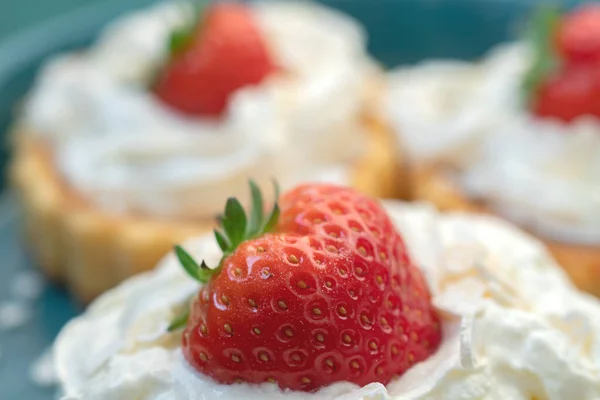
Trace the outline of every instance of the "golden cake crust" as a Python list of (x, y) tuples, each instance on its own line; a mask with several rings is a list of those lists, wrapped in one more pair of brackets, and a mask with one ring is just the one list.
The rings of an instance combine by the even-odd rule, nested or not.
[(136, 273), (150, 268), (177, 243), (192, 235), (205, 232), (212, 227), (213, 222), (208, 220), (186, 223), (139, 216), (113, 215), (94, 207), (64, 183), (54, 165), (51, 155), (43, 141), (21, 132), (18, 137), (10, 175), (22, 211), (26, 240), (32, 251), (37, 262), (50, 278), (59, 282), (64, 282), (77, 298), (87, 302), (119, 282)]
[[(448, 170), (445, 165), (430, 165), (416, 168), (412, 171), (410, 179), (412, 187), (412, 195), (415, 200), (431, 202), (442, 211), (461, 211), (483, 213), (492, 213), (485, 205), (467, 198), (451, 180), (447, 174)], [(573, 281), (579, 288), (600, 297), (600, 248), (591, 246), (564, 243), (542, 239), (554, 257), (570, 276)]]
[[(65, 284), (77, 298), (86, 303), (133, 274), (150, 269), (176, 244), (189, 237), (208, 232), (214, 225), (213, 219), (184, 222), (141, 215), (136, 216), (111, 214), (92, 205), (64, 182), (54, 164), (51, 153), (43, 140), (23, 131), (17, 131), (15, 136), (14, 155), (10, 171), (10, 177), (22, 210), (26, 240), (38, 264), (51, 279)], [(375, 118), (367, 117), (365, 121), (370, 136), (364, 158), (357, 162), (353, 179), (354, 186), (368, 194), (379, 197), (397, 197), (397, 174), (400, 169), (397, 159), (395, 138), (385, 126)]]

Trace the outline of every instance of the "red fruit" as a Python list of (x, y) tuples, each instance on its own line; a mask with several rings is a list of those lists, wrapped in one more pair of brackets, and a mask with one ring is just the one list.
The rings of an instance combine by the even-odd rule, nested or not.
[[(245, 382), (254, 383), (274, 382), (284, 389), (311, 391), (338, 381), (349, 381), (362, 386), (375, 381), (385, 384), (434, 352), (441, 341), (439, 321), (430, 303), (430, 294), (421, 272), (412, 264), (400, 236), (394, 229), (391, 221), (379, 204), (351, 189), (320, 184), (299, 187), (283, 197), (280, 224), (274, 225), (278, 213), (276, 208), (269, 223), (255, 223), (264, 219), (255, 212), (263, 207), (257, 190), (252, 184), (255, 206), (250, 230), (242, 223), (236, 227), (235, 219), (246, 220), (233, 199), (228, 202), (223, 222), (227, 234), (217, 234), (225, 254), (217, 270), (193, 301), (189, 321), (183, 335), (183, 352), (189, 363), (197, 370), (221, 383)], [(211, 273), (196, 269), (188, 255), (178, 248), (181, 261), (192, 274)], [(241, 236), (249, 231), (254, 239), (244, 240)]]
[(558, 47), (560, 52), (568, 62), (575, 63), (583, 63), (600, 61), (600, 4), (592, 3), (582, 7), (565, 17), (559, 29), (558, 36)]
[(244, 5), (233, 3), (217, 3), (210, 8), (203, 23), (198, 25), (189, 44), (182, 51), (175, 55), (160, 76), (155, 87), (156, 95), (167, 104), (184, 113), (203, 116), (220, 116), (227, 106), (229, 97), (237, 90), (243, 87), (260, 83), (266, 77), (276, 69), (263, 38), (251, 11)]
[[(363, 220), (369, 232), (379, 239), (388, 239), (395, 233), (395, 229), (388, 215), (379, 203), (348, 188), (342, 188), (332, 185), (302, 185), (290, 191), (283, 196), (281, 203), (283, 209), (279, 226), (282, 231), (304, 234), (313, 233), (328, 233), (318, 221), (326, 221), (336, 218), (342, 218), (348, 221)], [(355, 224), (350, 224), (354, 231), (361, 228)]]
[(594, 65), (572, 66), (564, 68), (544, 82), (538, 90), (532, 110), (537, 116), (556, 118), (566, 122), (570, 122), (583, 115), (592, 115), (600, 117), (600, 64)]

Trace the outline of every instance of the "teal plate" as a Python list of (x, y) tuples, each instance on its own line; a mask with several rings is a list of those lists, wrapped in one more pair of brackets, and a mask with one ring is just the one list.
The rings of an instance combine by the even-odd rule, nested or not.
[[(415, 62), (428, 57), (452, 57), (470, 59), (482, 55), (490, 46), (515, 36), (521, 23), (537, 1), (529, 0), (331, 0), (326, 2), (360, 19), (370, 32), (370, 51), (388, 66)], [(0, 43), (0, 132), (7, 132), (15, 106), (27, 91), (39, 67), (47, 57), (57, 52), (85, 46), (106, 22), (126, 11), (153, 3), (149, 0), (121, 0), (103, 1), (97, 0), (94, 4), (53, 19)], [(81, 310), (71, 300), (63, 289), (46, 283), (39, 297), (23, 302), (31, 314), (26, 323), (11, 330), (0, 331), (0, 399), (38, 400), (54, 398), (54, 388), (37, 386), (31, 379), (30, 372), (32, 363), (50, 345), (63, 324)], [(19, 231), (19, 220), (16, 204), (8, 194), (0, 197), (0, 252), (2, 259), (0, 266), (0, 315), (7, 303), (15, 298), (15, 279), (34, 269), (22, 248)], [(0, 149), (0, 167), (4, 170), (9, 154), (6, 139)]]

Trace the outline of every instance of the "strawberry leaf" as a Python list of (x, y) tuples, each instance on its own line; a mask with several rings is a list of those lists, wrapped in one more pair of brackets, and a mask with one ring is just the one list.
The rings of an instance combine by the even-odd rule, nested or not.
[(178, 259), (180, 263), (188, 274), (192, 278), (201, 283), (207, 283), (210, 278), (215, 272), (214, 270), (208, 269), (204, 261), (202, 264), (204, 268), (198, 265), (196, 261), (180, 246), (175, 246), (175, 252)]
[(280, 214), (280, 210), (277, 202), (280, 196), (280, 189), (278, 184), (276, 180), (273, 180), (274, 189), (274, 193), (276, 201), (270, 214), (269, 217), (260, 230), (260, 233), (267, 233), (272, 231), (276, 225), (278, 221)]
[(215, 229), (214, 232), (215, 237), (218, 244), (223, 253), (228, 253), (230, 246), (230, 244), (227, 238), (219, 231)]
[(535, 98), (540, 86), (546, 78), (556, 70), (559, 64), (559, 58), (554, 44), (554, 40), (561, 18), (561, 14), (560, 10), (554, 7), (542, 7), (534, 14), (526, 39), (529, 43), (533, 53), (533, 61), (530, 68), (525, 75), (522, 84), (523, 95), (527, 104), (531, 105)]
[(211, 270), (211, 269), (205, 261), (203, 260), (200, 265), (200, 268), (201, 272), (206, 272), (206, 270)]
[(192, 31), (188, 27), (177, 29), (172, 32), (168, 40), (169, 40), (168, 47), (170, 56), (174, 56), (183, 52), (188, 46), (192, 41)]
[(247, 221), (246, 214), (240, 202), (235, 198), (228, 198), (225, 209), (225, 214), (222, 223), (225, 232), (233, 248), (235, 248), (244, 240), (246, 231)]
[(275, 204), (269, 218), (261, 230), (262, 233), (267, 233), (272, 231), (276, 225), (278, 221), (280, 215), (280, 211), (279, 207), (277, 203), (275, 203)]
[(193, 42), (195, 33), (201, 21), (201, 18), (209, 1), (205, 0), (198, 0), (192, 3), (192, 17), (184, 24), (173, 31), (171, 33), (168, 39), (168, 46), (169, 54), (172, 58), (184, 52)]
[(261, 226), (263, 218), (263, 201), (262, 194), (259, 188), (254, 181), (250, 180), (249, 183), (251, 191), (252, 199), (252, 207), (250, 215), (250, 219), (248, 225), (247, 236), (252, 237), (259, 233)]

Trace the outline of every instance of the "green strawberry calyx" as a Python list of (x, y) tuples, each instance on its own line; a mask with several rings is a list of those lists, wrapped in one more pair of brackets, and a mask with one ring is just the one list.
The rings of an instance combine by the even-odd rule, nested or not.
[(199, 26), (202, 22), (204, 12), (210, 2), (207, 0), (196, 0), (191, 5), (192, 8), (191, 13), (191, 17), (183, 24), (172, 31), (168, 37), (167, 45), (169, 57), (173, 58), (185, 52), (192, 44), (195, 37), (195, 34)]
[[(218, 217), (220, 228), (214, 230), (214, 236), (223, 254), (218, 266), (211, 269), (204, 260), (200, 264), (180, 246), (175, 246), (174, 251), (180, 263), (188, 275), (195, 280), (203, 284), (208, 283), (211, 278), (221, 272), (224, 260), (237, 249), (241, 243), (256, 238), (273, 231), (279, 219), (280, 209), (278, 204), (279, 194), (278, 184), (274, 181), (275, 195), (275, 201), (270, 213), (265, 214), (263, 196), (257, 184), (252, 179), (249, 183), (252, 201), (251, 208), (247, 215), (239, 200), (232, 197), (227, 200), (223, 216)], [(172, 321), (168, 328), (169, 332), (185, 327), (189, 316), (189, 306), (184, 311)]]
[(533, 58), (532, 62), (522, 81), (522, 91), (524, 100), (529, 108), (535, 100), (535, 97), (541, 85), (547, 77), (557, 70), (560, 65), (560, 59), (555, 44), (555, 40), (562, 16), (561, 10), (555, 7), (547, 6), (539, 8), (535, 13), (530, 23), (525, 39), (529, 44), (532, 50)]
[[(167, 66), (175, 59), (184, 53), (193, 46), (197, 31), (203, 20), (204, 12), (211, 0), (197, 0), (186, 6), (182, 11), (190, 14), (189, 18), (179, 26), (175, 27), (167, 36), (165, 45), (166, 53), (165, 63), (156, 66), (152, 71), (148, 77), (147, 86), (148, 90), (154, 90)], [(186, 7), (191, 6), (191, 11)]]

